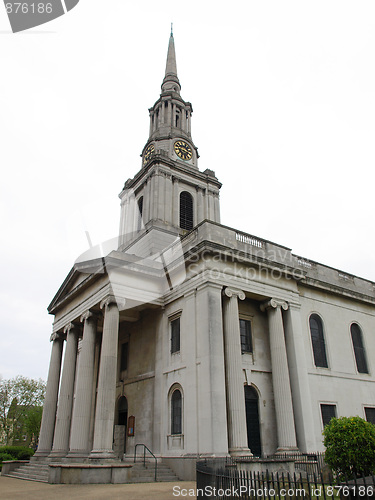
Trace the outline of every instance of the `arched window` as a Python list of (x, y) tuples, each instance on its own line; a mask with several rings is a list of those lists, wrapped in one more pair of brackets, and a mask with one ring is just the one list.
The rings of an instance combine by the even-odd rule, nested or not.
[(321, 319), (317, 314), (310, 315), (310, 321), (309, 319), (311, 337), (314, 357), (315, 366), (328, 368), (325, 344), (323, 328), (323, 324)]
[(175, 389), (172, 394), (171, 401), (171, 434), (174, 435), (178, 434), (182, 434), (182, 397), (180, 389)]
[(365, 350), (363, 345), (362, 332), (358, 324), (354, 323), (351, 326), (351, 334), (352, 340), (355, 356), (356, 361), (357, 369), (359, 373), (368, 373), (368, 370)]
[(182, 229), (191, 230), (193, 227), (193, 199), (191, 194), (185, 191), (180, 193), (180, 226)]
[(143, 207), (143, 196), (139, 198), (138, 202), (138, 206), (137, 223), (137, 231), (139, 231), (142, 229), (142, 225)]

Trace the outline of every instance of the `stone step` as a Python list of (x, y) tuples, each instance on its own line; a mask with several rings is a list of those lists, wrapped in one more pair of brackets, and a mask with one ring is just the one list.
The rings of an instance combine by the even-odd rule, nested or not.
[[(145, 466), (141, 463), (133, 464), (132, 473), (132, 482), (153, 482), (155, 475), (155, 463), (147, 462)], [(168, 466), (162, 463), (158, 462), (157, 467), (157, 482), (169, 482), (178, 481), (178, 477), (174, 473)]]
[(7, 477), (11, 477), (19, 479), (28, 480), (33, 481), (44, 482), (48, 483), (48, 479), (49, 475), (48, 465), (24, 464), (8, 474)]

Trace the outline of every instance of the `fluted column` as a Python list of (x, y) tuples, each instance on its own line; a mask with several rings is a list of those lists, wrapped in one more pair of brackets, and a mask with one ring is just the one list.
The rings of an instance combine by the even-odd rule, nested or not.
[(60, 457), (65, 456), (69, 449), (69, 442), (73, 402), (73, 396), (76, 366), (78, 339), (79, 328), (74, 323), (70, 323), (63, 329), (67, 336), (66, 349), (64, 360), (60, 391), (58, 405), (53, 446), (51, 456)]
[(306, 367), (307, 366), (303, 338), (303, 333), (300, 310), (300, 304), (289, 304), (289, 308), (285, 316), (285, 337), (291, 385), (293, 405), (296, 429), (297, 444), (301, 452), (313, 452), (316, 448), (312, 405), (310, 389)]
[(94, 368), (95, 346), (97, 323), (97, 318), (92, 312), (88, 311), (82, 315), (80, 319), (84, 324), (83, 336), (80, 354), (78, 360), (76, 389), (75, 394), (70, 442), (70, 449), (69, 456), (87, 456), (89, 452), (89, 436), (93, 389), (94, 379)]
[(113, 295), (103, 300), (99, 307), (104, 308), (104, 319), (102, 345), (99, 369), (99, 373), (94, 433), (93, 449), (91, 453), (91, 458), (114, 458), (113, 447), (113, 430), (115, 410), (116, 382), (118, 346), (119, 312), (116, 300)]
[(272, 376), (276, 416), (278, 443), (277, 453), (281, 453), (297, 450), (295, 429), (290, 382), (287, 357), (283, 321), (281, 309), (287, 310), (289, 305), (285, 302), (272, 299), (261, 305), (261, 310), (268, 312), (270, 342), (272, 371)]
[(38, 447), (34, 457), (44, 457), (50, 454), (52, 447), (56, 416), (59, 384), (61, 369), (61, 364), (63, 348), (63, 337), (59, 334), (51, 334), (52, 348), (49, 369), (47, 381), (46, 392), (43, 408), (43, 412)]
[(248, 447), (244, 390), (240, 337), (239, 316), (238, 300), (244, 300), (245, 296), (244, 291), (233, 289), (227, 287), (224, 291), (225, 300), (224, 301), (224, 333), (226, 390), (228, 423), (228, 438), (229, 452), (232, 456), (245, 455), (249, 455), (250, 451)]

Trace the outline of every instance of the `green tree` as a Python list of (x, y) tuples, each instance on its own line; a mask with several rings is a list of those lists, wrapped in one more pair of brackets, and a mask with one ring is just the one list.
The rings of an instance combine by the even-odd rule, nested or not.
[(45, 382), (40, 379), (39, 380), (31, 379), (20, 375), (11, 379), (0, 379), (0, 440), (6, 445), (12, 444), (13, 440), (19, 438), (20, 434), (25, 433), (25, 431), (28, 420), (33, 419), (32, 413), (32, 409), (36, 407), (42, 407), (45, 394)]
[(328, 425), (324, 429), (323, 433), (324, 437), (324, 444), (326, 448), (325, 457), (326, 462), (336, 474), (339, 480), (345, 477), (357, 477), (374, 473), (375, 469), (375, 426), (361, 418), (357, 416), (355, 417), (348, 417), (332, 418)]

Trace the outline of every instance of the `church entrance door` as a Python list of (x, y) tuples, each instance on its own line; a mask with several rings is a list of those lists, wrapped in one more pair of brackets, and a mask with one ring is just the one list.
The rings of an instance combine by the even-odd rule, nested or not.
[(118, 402), (118, 425), (123, 426), (125, 426), (124, 447), (124, 454), (126, 451), (126, 439), (127, 429), (128, 409), (128, 405), (127, 400), (125, 396), (121, 396)]
[(246, 419), (247, 424), (248, 446), (254, 456), (261, 456), (261, 443), (260, 434), (259, 411), (259, 404), (257, 391), (253, 387), (249, 386), (245, 386), (245, 397)]

